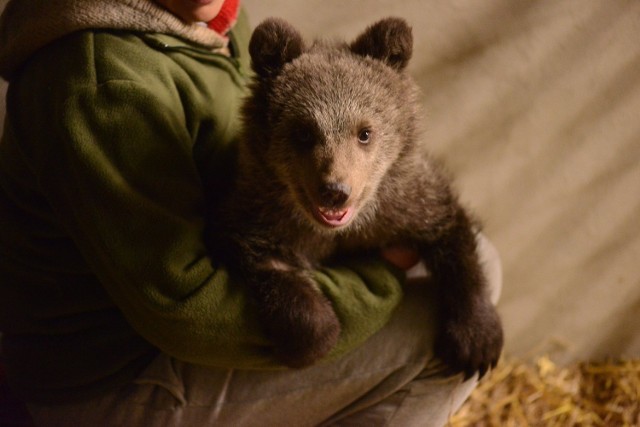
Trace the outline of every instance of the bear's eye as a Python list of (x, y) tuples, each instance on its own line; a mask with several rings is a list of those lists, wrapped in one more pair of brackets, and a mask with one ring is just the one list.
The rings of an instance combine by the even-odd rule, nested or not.
[(371, 130), (367, 128), (366, 128), (359, 130), (358, 137), (358, 141), (362, 144), (368, 144), (371, 138), (371, 134), (372, 134)]
[(314, 132), (310, 129), (306, 127), (302, 126), (296, 128), (292, 133), (292, 137), (296, 143), (297, 147), (308, 147), (314, 144), (315, 137)]

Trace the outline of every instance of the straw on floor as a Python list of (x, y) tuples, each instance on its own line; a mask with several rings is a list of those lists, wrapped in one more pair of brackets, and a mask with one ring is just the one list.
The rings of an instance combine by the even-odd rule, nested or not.
[(640, 426), (640, 360), (623, 360), (577, 363), (567, 367), (558, 367), (549, 357), (542, 357), (530, 362), (509, 359), (503, 360), (480, 384), (457, 414), (450, 419), (449, 427), (519, 426)]

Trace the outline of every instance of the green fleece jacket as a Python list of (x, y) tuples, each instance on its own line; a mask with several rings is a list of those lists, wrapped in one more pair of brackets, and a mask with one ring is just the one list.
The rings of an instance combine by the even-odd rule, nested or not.
[[(211, 366), (244, 369), (279, 369), (242, 285), (208, 257), (203, 244), (205, 181), (225, 178), (240, 125), (238, 113), (248, 76), (248, 24), (243, 13), (227, 39), (203, 27), (184, 24), (148, 0), (18, 0), (12, 2), (0, 25), (0, 72), (10, 80), (5, 128), (0, 145), (0, 325), (3, 359), (11, 385), (28, 400), (48, 402), (87, 396), (129, 381), (160, 351), (184, 361)], [(385, 324), (402, 296), (400, 274), (379, 260), (364, 258), (315, 272), (319, 286), (332, 302), (344, 329), (332, 359), (355, 348)], [(219, 50), (228, 46), (230, 57)], [(111, 25), (105, 15), (114, 15)]]

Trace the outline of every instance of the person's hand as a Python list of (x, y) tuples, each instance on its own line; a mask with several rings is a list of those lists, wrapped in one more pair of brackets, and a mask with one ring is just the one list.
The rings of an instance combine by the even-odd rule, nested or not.
[(420, 257), (416, 251), (405, 246), (398, 245), (396, 246), (390, 246), (382, 249), (381, 252), (382, 256), (389, 262), (400, 269), (407, 270), (413, 267), (420, 261)]

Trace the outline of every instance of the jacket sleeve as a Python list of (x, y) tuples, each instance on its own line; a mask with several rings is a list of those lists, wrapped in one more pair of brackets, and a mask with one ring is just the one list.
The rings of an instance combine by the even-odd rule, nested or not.
[[(214, 269), (203, 244), (204, 200), (201, 182), (193, 157), (193, 137), (185, 124), (184, 111), (176, 107), (173, 97), (131, 81), (110, 81), (95, 86), (87, 85), (80, 88), (60, 106), (52, 106), (50, 128), (35, 131), (39, 138), (47, 141), (47, 148), (36, 165), (42, 187), (60, 222), (78, 246), (86, 261), (135, 330), (162, 351), (181, 360), (205, 365), (244, 368), (272, 368), (278, 365), (272, 357), (271, 347), (260, 331), (259, 323), (240, 286), (234, 286), (224, 268)], [(387, 320), (400, 299), (401, 291), (399, 276), (377, 260), (360, 260), (348, 266), (318, 271), (316, 275), (321, 288), (332, 301), (345, 330), (333, 356), (344, 354), (379, 329)]]

